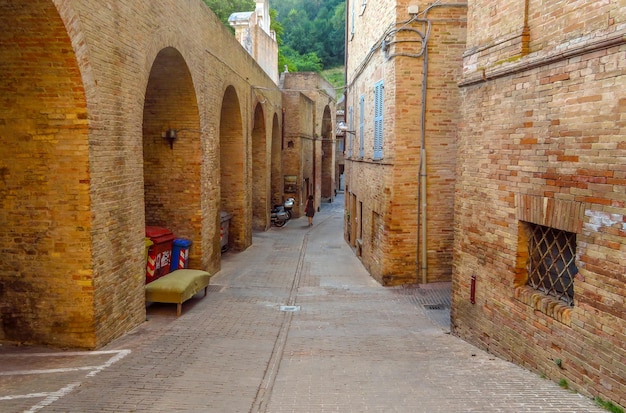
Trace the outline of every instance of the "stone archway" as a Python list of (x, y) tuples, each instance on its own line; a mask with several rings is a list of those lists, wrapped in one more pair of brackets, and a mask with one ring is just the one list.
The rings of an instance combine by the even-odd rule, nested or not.
[(335, 155), (333, 139), (332, 117), (329, 106), (326, 106), (324, 110), (322, 121), (322, 138), (321, 171), (321, 200), (331, 202), (334, 198), (334, 186)]
[(282, 166), (282, 139), (278, 115), (274, 113), (272, 127), (271, 158), (271, 194), (272, 192), (271, 200), (272, 204), (280, 204), (283, 200), (283, 189)]
[(4, 2), (0, 8), (2, 62), (0, 66), (0, 140), (0, 241), (3, 250), (0, 271), (0, 339), (80, 347), (94, 347), (96, 342), (94, 328), (94, 277), (92, 265), (89, 146), (89, 125), (84, 85), (71, 41), (53, 1), (30, 2)]
[(254, 113), (254, 123), (252, 131), (252, 178), (251, 182), (252, 188), (252, 226), (254, 230), (264, 230), (268, 227), (270, 202), (268, 191), (269, 187), (268, 174), (268, 166), (267, 138), (263, 108), (261, 104), (257, 104)]
[(246, 224), (248, 220), (246, 213), (246, 166), (245, 162), (246, 158), (242, 119), (239, 99), (233, 86), (229, 86), (224, 93), (220, 118), (220, 146), (221, 210), (231, 215), (228, 236), (228, 245), (235, 250), (243, 250), (248, 244), (246, 237)]
[(201, 188), (200, 181), (202, 160), (201, 155), (201, 136), (198, 105), (190, 71), (181, 54), (174, 48), (168, 47), (159, 52), (152, 66), (146, 90), (143, 117), (144, 185), (145, 213), (146, 225), (168, 228), (177, 237), (189, 239), (198, 245), (190, 250), (189, 267), (200, 266), (202, 249), (200, 245), (202, 216), (201, 205)]

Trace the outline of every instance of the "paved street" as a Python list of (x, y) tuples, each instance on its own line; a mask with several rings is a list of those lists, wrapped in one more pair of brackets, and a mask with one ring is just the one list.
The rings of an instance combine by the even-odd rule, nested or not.
[(323, 205), (310, 229), (304, 217), (290, 221), (285, 227), (255, 234), (253, 245), (243, 253), (225, 253), (221, 271), (212, 278), (207, 298), (200, 294), (184, 305), (182, 317), (177, 318), (175, 305), (156, 304), (149, 307), (147, 321), (127, 335), (96, 352), (61, 352), (52, 349), (0, 346), (0, 412), (167, 412), (272, 413), (373, 412), (605, 412), (589, 399), (561, 388), (557, 384), (484, 352), (449, 334), (449, 283), (419, 288), (383, 288), (371, 279), (342, 237), (343, 195), (333, 203)]

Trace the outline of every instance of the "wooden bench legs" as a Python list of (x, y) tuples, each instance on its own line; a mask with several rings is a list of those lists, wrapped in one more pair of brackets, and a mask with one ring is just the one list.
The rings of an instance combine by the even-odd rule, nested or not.
[[(177, 303), (177, 317), (179, 317), (181, 315), (182, 311), (182, 303)], [(208, 287), (207, 285), (204, 289), (204, 292), (203, 297), (206, 297), (208, 292)]]

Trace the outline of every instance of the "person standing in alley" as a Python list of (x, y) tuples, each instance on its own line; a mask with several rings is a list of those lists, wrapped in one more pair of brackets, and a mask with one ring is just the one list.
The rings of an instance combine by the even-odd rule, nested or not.
[(313, 218), (315, 213), (314, 203), (313, 198), (314, 200), (313, 195), (309, 195), (309, 196), (306, 203), (305, 210), (305, 214), (308, 218), (308, 226), (312, 226), (313, 222)]

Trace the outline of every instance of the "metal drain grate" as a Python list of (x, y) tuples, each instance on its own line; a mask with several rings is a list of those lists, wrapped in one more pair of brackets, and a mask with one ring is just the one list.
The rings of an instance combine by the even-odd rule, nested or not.
[(207, 293), (208, 292), (212, 292), (217, 293), (222, 292), (225, 288), (225, 286), (221, 285), (208, 285)]
[(444, 310), (448, 307), (444, 304), (426, 304), (422, 306), (428, 310)]

